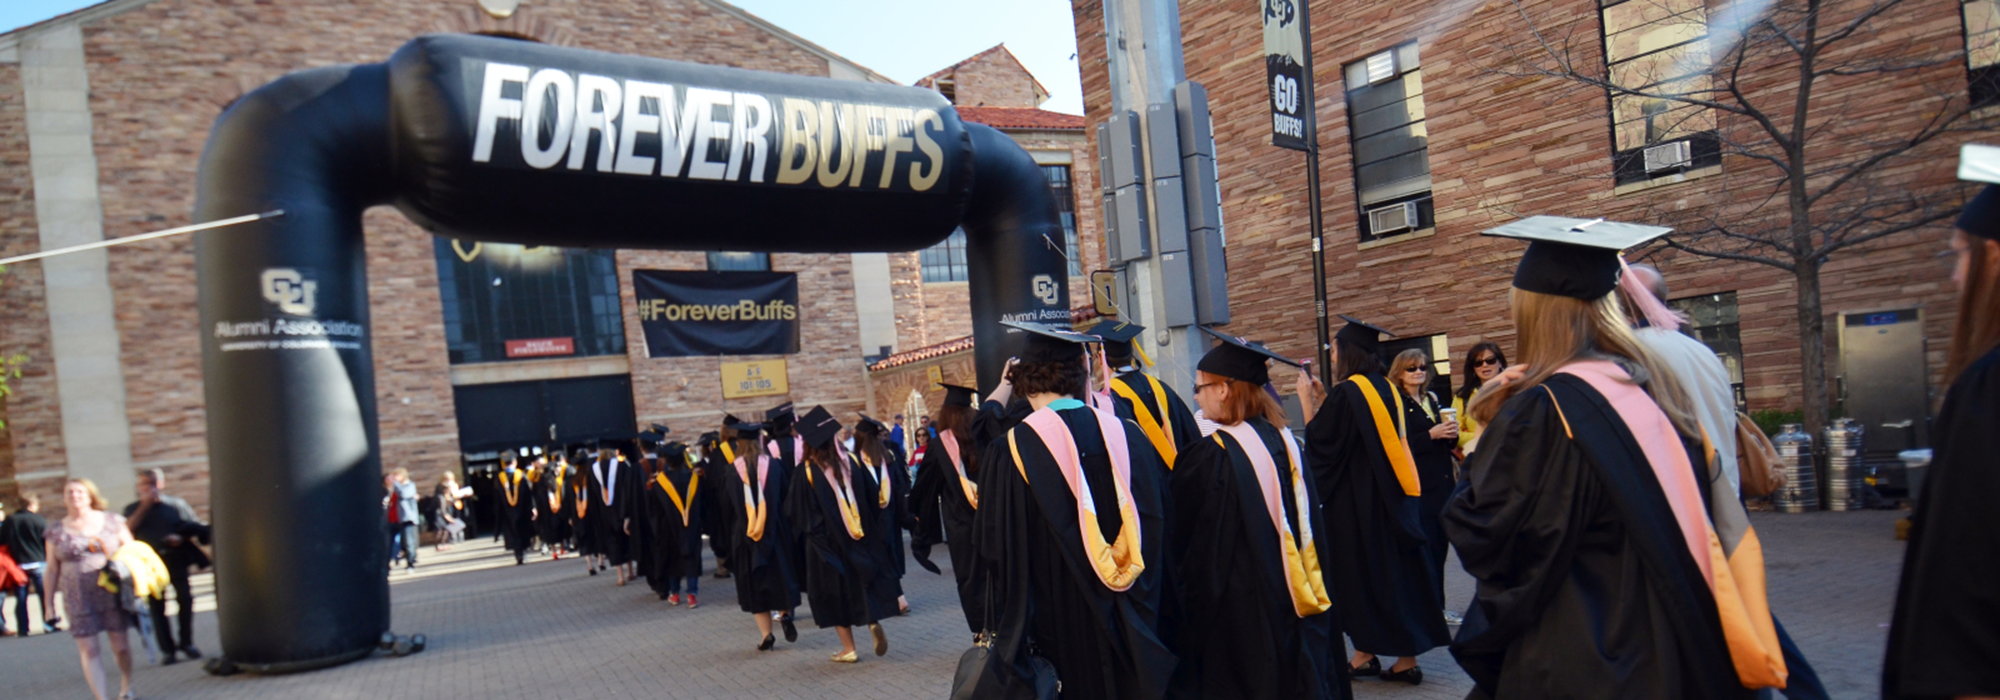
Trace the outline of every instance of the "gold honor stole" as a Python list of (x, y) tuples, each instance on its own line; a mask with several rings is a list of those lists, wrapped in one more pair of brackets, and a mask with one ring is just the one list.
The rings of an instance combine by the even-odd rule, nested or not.
[(941, 443), (948, 457), (956, 471), (961, 488), (968, 502), (974, 510), (978, 510), (978, 485), (968, 478), (963, 463), (958, 444), (951, 430), (945, 430), (941, 434)]
[(510, 507), (518, 505), (519, 487), (521, 475), (519, 470), (508, 471), (503, 470), (500, 480), (503, 485), (503, 491)]
[[(826, 470), (830, 480), (841, 482), (841, 488), (833, 488), (831, 481), (829, 486), (836, 498), (842, 521), (851, 539), (858, 541), (864, 538), (865, 534), (856, 504), (851, 482), (852, 472), (851, 467), (847, 473), (848, 479), (834, 480), (830, 469)], [(812, 474), (815, 470), (808, 463), (805, 470), (809, 484), (813, 482)]]
[(1220, 433), (1228, 433), (1248, 455), (1267, 509), (1277, 532), (1283, 557), (1283, 570), (1296, 614), (1302, 618), (1325, 612), (1332, 607), (1317, 554), (1307, 490), (1299, 467), (1301, 459), (1289, 428), (1280, 428), (1290, 464), (1289, 475), (1294, 495), (1294, 511), (1298, 516), (1299, 532), (1295, 538), (1285, 519), (1276, 465), (1264, 442), (1251, 425), (1240, 423), (1220, 426), (1214, 440), (1228, 450)]
[[(1710, 479), (1712, 507), (1703, 503), (1700, 482), (1671, 422), (1643, 390), (1631, 382), (1628, 373), (1608, 361), (1587, 361), (1566, 365), (1560, 372), (1581, 379), (1602, 394), (1633, 435), (1660, 484), (1686, 542), (1713, 595), (1733, 665), (1744, 688), (1786, 688), (1788, 672), (1768, 605), (1764, 564), (1760, 542), (1726, 479)], [(1704, 433), (1704, 448), (1710, 447)]]
[(1384, 401), (1374, 384), (1366, 379), (1365, 375), (1355, 374), (1347, 380), (1356, 385), (1367, 402), (1379, 439), (1396, 478), (1405, 494), (1414, 497), (1422, 494), (1406, 436), (1406, 430), (1401, 392), (1390, 391), (1396, 407), (1392, 423)]
[(573, 492), (577, 501), (575, 514), (577, 518), (582, 518), (587, 517), (588, 503), (588, 498), (587, 487), (585, 483), (580, 482), (574, 485)]
[(887, 462), (879, 467), (870, 462), (865, 451), (860, 451), (855, 454), (872, 476), (878, 480), (878, 507), (887, 508), (890, 504), (892, 493)]
[(1126, 382), (1123, 377), (1112, 379), (1111, 389), (1118, 395), (1128, 400), (1133, 406), (1138, 425), (1160, 454), (1167, 467), (1171, 470), (1177, 457), (1177, 448), (1170, 436), (1172, 431), (1171, 418), (1164, 387), (1153, 376), (1140, 374), (1146, 379), (1155, 397), (1161, 404), (1161, 415), (1156, 419), (1151, 409)]
[(754, 541), (760, 541), (764, 534), (768, 516), (767, 502), (762, 491), (768, 486), (769, 458), (759, 454), (757, 470), (758, 477), (755, 489), (751, 486), (745, 461), (739, 458), (731, 460), (743, 484), (743, 496), (746, 515), (746, 535)]
[(656, 480), (670, 498), (680, 514), (684, 527), (689, 526), (690, 514), (689, 506), (698, 490), (700, 473), (691, 473), (689, 490), (685, 500), (664, 472), (656, 474)]
[[(1112, 591), (1127, 591), (1145, 569), (1138, 516), (1131, 492), (1131, 463), (1123, 426), (1110, 411), (1093, 408), (1089, 409), (1099, 423), (1112, 467), (1113, 485), (1122, 523), (1114, 543), (1107, 543), (1096, 520), (1095, 504), (1089, 484), (1080, 471), (1079, 456), (1072, 435), (1054, 410), (1043, 408), (1031, 413), (1022, 423), (1034, 431), (1054, 458), (1077, 505), (1077, 514), (1084, 552), (1096, 576)], [(1018, 427), (1008, 432), (1008, 443), (1015, 464), (1025, 483), (1027, 478), (1016, 439)]]
[(734, 453), (733, 448), (728, 440), (724, 440), (719, 443), (721, 450), (726, 461), (733, 462), (737, 462), (737, 457)]

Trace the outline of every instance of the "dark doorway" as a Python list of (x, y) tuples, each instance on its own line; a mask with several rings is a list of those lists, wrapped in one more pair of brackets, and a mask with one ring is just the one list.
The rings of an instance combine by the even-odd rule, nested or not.
[(597, 439), (630, 439), (635, 432), (636, 416), (630, 374), (493, 384), (454, 386), (461, 452), (474, 453), (527, 446), (566, 445)]

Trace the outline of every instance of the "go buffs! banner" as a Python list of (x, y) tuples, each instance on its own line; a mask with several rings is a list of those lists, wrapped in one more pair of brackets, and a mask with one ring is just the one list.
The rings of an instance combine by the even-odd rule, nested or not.
[(724, 355), (789, 354), (798, 352), (798, 285), (795, 273), (634, 270), (633, 279), (638, 313), (650, 358)]

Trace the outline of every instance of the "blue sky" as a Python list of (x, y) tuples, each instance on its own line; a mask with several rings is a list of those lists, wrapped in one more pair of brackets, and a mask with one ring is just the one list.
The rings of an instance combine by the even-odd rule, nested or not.
[[(1080, 115), (1082, 108), (1074, 28), (1067, 0), (730, 0), (746, 10), (860, 64), (906, 84), (996, 44), (1005, 43), (1053, 94), (1043, 108)], [(0, 0), (0, 32), (33, 23), (97, 3), (92, 0)], [(406, 0), (469, 3), (473, 0)]]

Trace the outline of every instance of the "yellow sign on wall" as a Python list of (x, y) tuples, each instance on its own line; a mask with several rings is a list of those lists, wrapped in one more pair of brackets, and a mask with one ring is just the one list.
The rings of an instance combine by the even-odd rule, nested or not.
[(724, 362), (720, 364), (723, 396), (729, 399), (789, 394), (786, 359), (769, 360), (742, 362)]

